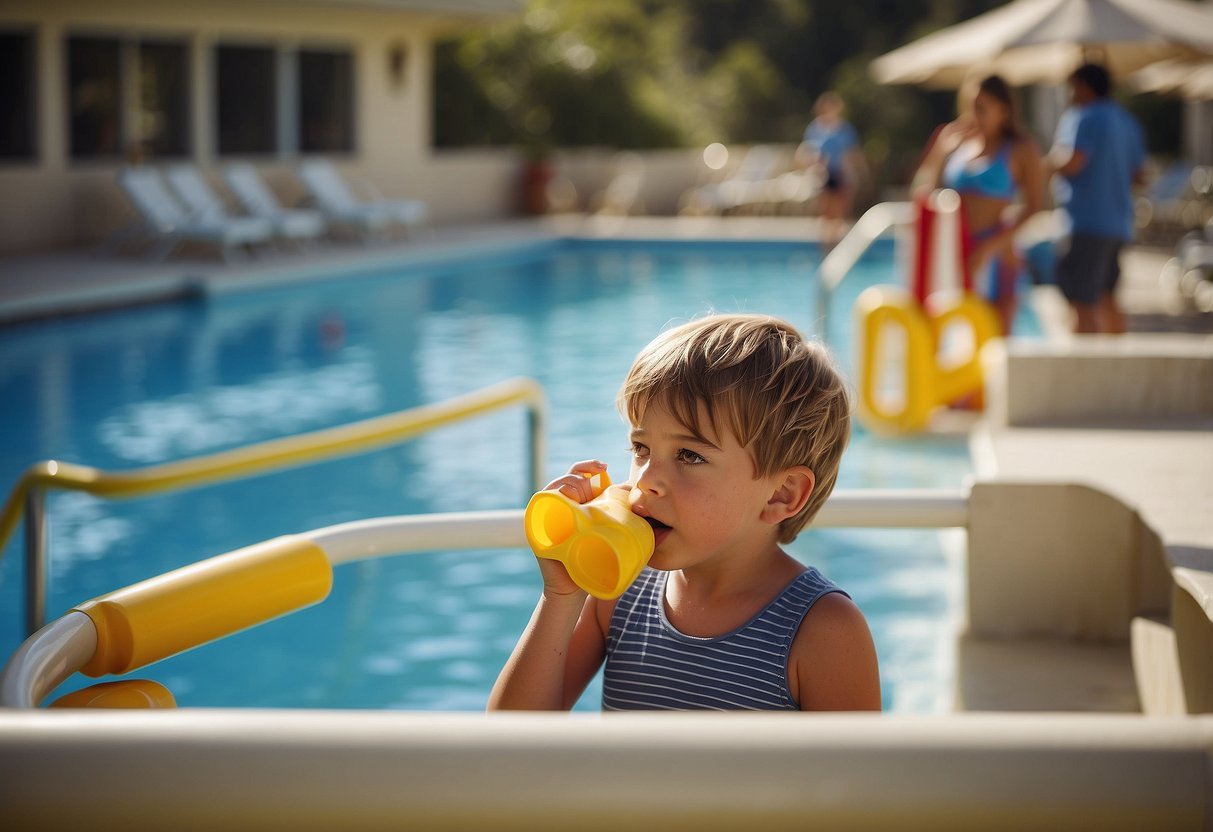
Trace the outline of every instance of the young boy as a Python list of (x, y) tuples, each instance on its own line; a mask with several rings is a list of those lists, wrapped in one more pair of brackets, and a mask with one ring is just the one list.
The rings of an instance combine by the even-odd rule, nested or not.
[[(822, 346), (807, 343), (790, 324), (765, 316), (718, 315), (694, 321), (660, 335), (638, 355), (619, 395), (620, 406), (631, 424), (632, 466), (627, 488), (633, 512), (647, 519), (655, 531), (656, 552), (636, 582), (615, 602), (587, 597), (556, 560), (539, 559), (544, 585), (536, 611), (490, 694), (489, 709), (561, 710), (571, 708), (605, 659), (603, 709), (734, 710), (879, 710), (880, 696), (876, 654), (865, 620), (851, 599), (814, 569), (807, 568), (781, 550), (813, 518), (833, 488), (850, 429), (849, 404), (844, 383)], [(583, 503), (592, 497), (588, 476), (606, 470), (603, 462), (586, 460), (547, 486)]]

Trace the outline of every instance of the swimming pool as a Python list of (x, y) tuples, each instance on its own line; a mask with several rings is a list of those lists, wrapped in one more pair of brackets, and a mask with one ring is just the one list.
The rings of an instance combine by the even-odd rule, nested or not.
[[(776, 313), (811, 333), (817, 317), (812, 280), (818, 254), (806, 244), (601, 242), (564, 240), (519, 246), (439, 264), (380, 269), (294, 286), (10, 327), (0, 333), (0, 400), (10, 404), (0, 414), (0, 483), (11, 484), (31, 461), (52, 457), (113, 469), (136, 467), (347, 422), (464, 393), (515, 375), (533, 376), (548, 390), (551, 412), (547, 473), (556, 475), (575, 459), (600, 456), (618, 473), (626, 471), (626, 432), (613, 404), (615, 391), (636, 351), (663, 327), (712, 310)], [(532, 556), (523, 550), (419, 555), (339, 567), (332, 596), (324, 604), (159, 664), (141, 674), (165, 683), (183, 705), (478, 709), (534, 604), (539, 583)], [(69, 492), (50, 497), (50, 616), (95, 595), (202, 558), (285, 533), (376, 515), (518, 507), (527, 495), (524, 415), (502, 411), (378, 453), (180, 494), (113, 503)], [(868, 615), (880, 651), (886, 707), (906, 711), (946, 710), (951, 694), (951, 631), (963, 599), (956, 555), (937, 532), (824, 530), (803, 534), (790, 549), (846, 587)], [(843, 488), (958, 486), (972, 470), (963, 438), (879, 440), (858, 429), (841, 469)], [(0, 654), (8, 656), (20, 641), (22, 567), (18, 542), (11, 542), (0, 568)], [(843, 331), (855, 296), (866, 286), (893, 279), (891, 247), (880, 247), (860, 264), (833, 299), (832, 327)], [(837, 352), (849, 367), (850, 341), (841, 336)], [(597, 684), (579, 706), (597, 708)]]

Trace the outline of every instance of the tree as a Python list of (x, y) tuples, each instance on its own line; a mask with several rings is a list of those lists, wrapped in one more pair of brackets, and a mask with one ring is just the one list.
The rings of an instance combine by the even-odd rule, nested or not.
[(1001, 4), (996, 0), (920, 0), (916, 2), (838, 2), (834, 0), (531, 0), (521, 17), (439, 45), (436, 53), (435, 143), (440, 146), (507, 144), (641, 148), (700, 145), (709, 142), (797, 142), (818, 94), (833, 87), (843, 95), (870, 161), (882, 177), (903, 182), (930, 130), (955, 112), (952, 94), (876, 85), (866, 71), (871, 58), (926, 33)]

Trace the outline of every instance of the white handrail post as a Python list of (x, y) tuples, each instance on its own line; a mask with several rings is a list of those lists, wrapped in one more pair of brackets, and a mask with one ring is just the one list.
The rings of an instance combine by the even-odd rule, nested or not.
[(45, 491), (39, 484), (33, 483), (27, 492), (25, 502), (25, 602), (27, 637), (42, 628), (45, 622), (45, 608), (47, 592), (46, 545), (47, 535), (45, 505)]
[(892, 226), (909, 220), (911, 203), (899, 202), (883, 202), (870, 207), (826, 256), (817, 270), (819, 315), (823, 341), (829, 343), (829, 323), (830, 305), (833, 292), (872, 244)]
[(828, 286), (825, 280), (820, 274), (817, 283), (817, 308), (821, 340), (823, 344), (830, 345), (830, 307), (832, 300), (832, 287)]
[(545, 483), (543, 479), (543, 466), (546, 453), (546, 406), (542, 397), (537, 401), (531, 402), (528, 406), (527, 415), (530, 457), (528, 465), (528, 472), (530, 484), (533, 491), (541, 490)]
[(11, 657), (0, 672), (0, 708), (36, 709), (43, 699), (59, 685), (84, 666), (94, 655), (97, 645), (97, 629), (86, 613), (72, 611), (50, 623), (28, 638)]

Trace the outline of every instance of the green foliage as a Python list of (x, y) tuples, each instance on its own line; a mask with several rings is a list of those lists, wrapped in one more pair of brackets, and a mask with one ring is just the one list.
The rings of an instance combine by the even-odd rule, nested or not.
[(632, 0), (534, 0), (520, 20), (470, 34), (458, 42), (439, 45), (436, 60), (435, 142), (441, 146), (505, 140), (530, 145), (649, 147), (679, 145), (685, 140), (679, 112), (666, 109), (667, 96), (653, 94), (669, 74), (675, 90), (681, 81), (668, 56), (658, 53), (658, 45), (681, 45), (670, 29), (678, 22), (666, 13), (650, 15)]
[(876, 85), (867, 72), (870, 59), (930, 32), (1001, 5), (1005, 0), (908, 0), (901, 2), (818, 0), (531, 0), (518, 19), (469, 33), (436, 49), (435, 144), (442, 146), (522, 143), (541, 152), (545, 146), (604, 146), (634, 148), (699, 145), (710, 142), (797, 142), (810, 116), (813, 99), (828, 88), (841, 92), (879, 185), (908, 180), (931, 129), (954, 116), (954, 94)]
[(717, 114), (716, 123), (718, 134), (729, 140), (747, 142), (797, 139), (797, 133), (777, 137), (772, 135), (773, 128), (785, 112), (789, 89), (779, 69), (772, 64), (759, 44), (750, 40), (739, 40), (729, 44), (704, 76), (700, 90), (710, 109)]

